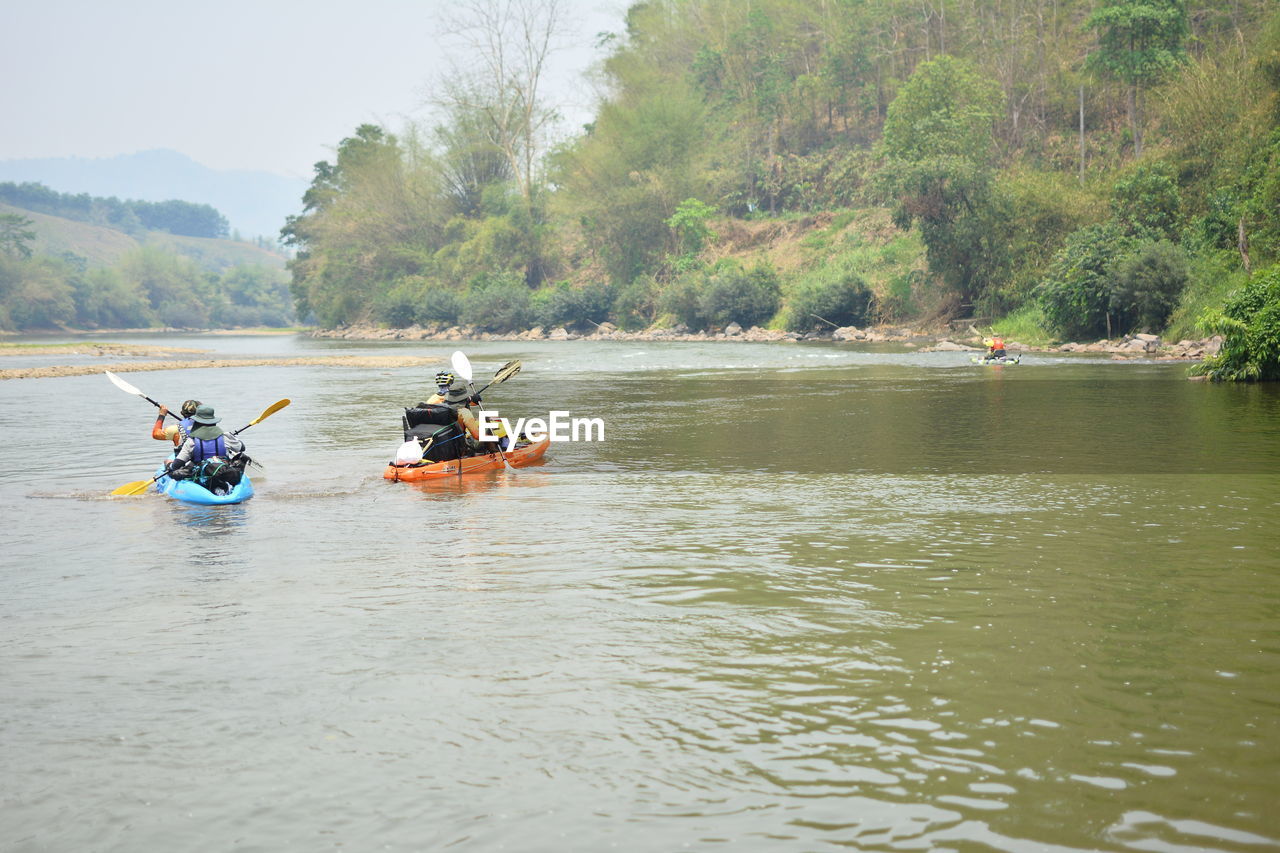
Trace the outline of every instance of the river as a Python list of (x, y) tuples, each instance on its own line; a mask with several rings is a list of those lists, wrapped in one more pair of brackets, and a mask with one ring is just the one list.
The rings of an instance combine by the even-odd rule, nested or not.
[[(380, 471), (400, 443), (399, 410), (428, 394), (434, 369), (284, 366), (121, 373), (147, 394), (174, 407), (189, 396), (214, 404), (228, 429), (245, 425), (280, 397), (293, 403), (244, 433), (258, 495), (241, 506), (199, 509), (159, 497), (107, 498), (113, 487), (151, 475), (164, 447), (148, 437), (154, 408), (98, 376), (0, 381), (0, 578), (0, 851), (669, 850), (1277, 850), (1280, 779), (1280, 388), (1186, 382), (1184, 365), (1031, 354), (1017, 367), (977, 367), (963, 354), (832, 344), (573, 342), (463, 343), (480, 380), (516, 357), (524, 371), (484, 396), (505, 417), (565, 412), (605, 420), (604, 442), (554, 443), (542, 466), (426, 485), (384, 482)], [(293, 337), (184, 336), (127, 340), (207, 349), (221, 357), (369, 353), (450, 356), (449, 343), (357, 343)]]

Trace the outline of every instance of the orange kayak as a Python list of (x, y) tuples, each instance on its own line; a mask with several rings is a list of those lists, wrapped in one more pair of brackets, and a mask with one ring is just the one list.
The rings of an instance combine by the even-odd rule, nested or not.
[[(417, 482), (502, 469), (506, 467), (498, 454), (492, 453), (441, 462), (416, 463), (412, 465), (388, 464), (383, 475), (384, 479), (396, 481)], [(512, 467), (524, 467), (540, 461), (550, 444), (550, 437), (545, 437), (540, 442), (519, 447), (503, 456)]]

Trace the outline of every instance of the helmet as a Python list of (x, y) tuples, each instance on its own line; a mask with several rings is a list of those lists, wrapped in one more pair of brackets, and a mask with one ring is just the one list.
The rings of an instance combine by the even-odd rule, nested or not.
[(436, 374), (435, 378), (436, 386), (445, 387), (452, 384), (455, 378), (453, 373), (448, 371), (441, 371)]
[(193, 416), (201, 404), (198, 400), (189, 399), (183, 402), (180, 409), (180, 413), (184, 418)]

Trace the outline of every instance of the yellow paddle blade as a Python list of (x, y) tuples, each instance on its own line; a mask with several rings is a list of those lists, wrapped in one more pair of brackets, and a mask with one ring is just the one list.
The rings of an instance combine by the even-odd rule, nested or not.
[(128, 483), (112, 491), (110, 495), (125, 496), (139, 495), (143, 493), (153, 484), (154, 480), (142, 480)]
[(291, 400), (287, 398), (278, 401), (270, 406), (257, 418), (250, 422), (249, 427), (260, 422), (281, 409), (286, 407), (291, 404)]

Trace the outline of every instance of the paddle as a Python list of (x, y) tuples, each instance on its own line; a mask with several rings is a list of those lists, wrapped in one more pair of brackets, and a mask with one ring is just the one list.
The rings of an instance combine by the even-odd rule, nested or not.
[[(460, 351), (455, 351), (450, 359), (455, 373), (466, 381), (473, 395), (478, 397), (480, 392), (476, 392), (472, 381), (473, 375), (472, 367), (466, 355)], [(510, 362), (502, 367), (495, 376), (494, 380), (485, 386), (485, 391), (489, 387), (514, 375), (520, 370), (520, 362)], [(499, 445), (496, 451), (506, 468), (510, 470), (514, 469)], [(514, 437), (509, 437), (509, 446), (514, 447)], [(497, 376), (507, 370), (500, 380)], [(461, 476), (461, 460), (459, 460), (459, 473)], [(483, 407), (481, 411), (483, 418)]]
[(519, 373), (522, 368), (522, 363), (518, 360), (514, 360), (506, 363), (496, 371), (493, 379), (483, 388), (477, 393), (477, 397), (495, 384), (499, 384)]
[[(150, 479), (130, 482), (112, 491), (110, 495), (130, 496), (139, 495), (146, 491), (154, 482), (167, 473), (167, 468)], [(229, 434), (234, 436), (265, 419), (291, 403), (290, 399), (286, 398), (278, 401), (270, 406), (260, 415), (245, 426)]]
[[(145, 394), (137, 388), (121, 379), (116, 375), (109, 371), (104, 371), (108, 379), (119, 388), (127, 393), (140, 397), (156, 406), (158, 408), (165, 408), (159, 403)], [(178, 420), (181, 420), (180, 416), (168, 410), (167, 414)]]

